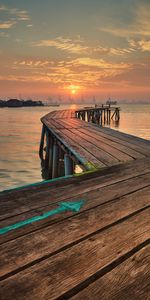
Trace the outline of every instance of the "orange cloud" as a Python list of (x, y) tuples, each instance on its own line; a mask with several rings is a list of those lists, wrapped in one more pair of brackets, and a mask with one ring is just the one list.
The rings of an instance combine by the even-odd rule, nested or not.
[(12, 27), (16, 24), (16, 21), (4, 21), (6, 22), (0, 23), (0, 29), (8, 29)]

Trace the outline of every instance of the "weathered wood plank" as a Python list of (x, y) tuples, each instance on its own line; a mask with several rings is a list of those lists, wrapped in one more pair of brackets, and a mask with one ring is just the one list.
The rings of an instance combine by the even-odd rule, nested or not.
[(66, 129), (66, 127), (69, 128), (67, 127), (74, 128), (87, 128), (88, 127), (89, 129), (89, 124), (86, 122), (81, 122), (83, 123), (78, 122), (74, 122), (74, 119), (65, 119), (61, 120), (62, 124)]
[[(121, 135), (118, 135), (119, 131), (118, 133), (115, 129), (114, 131), (114, 134), (109, 132), (109, 136), (111, 140), (112, 138), (116, 140), (117, 142), (118, 138), (120, 140), (120, 144), (123, 144), (132, 149), (140, 153), (146, 155), (144, 156), (149, 156), (149, 151), (150, 147), (149, 143), (144, 144), (142, 138), (140, 143), (138, 137), (136, 142), (136, 138), (135, 136), (135, 141), (131, 139), (126, 139), (126, 135), (125, 134), (120, 132)], [(107, 139), (108, 137), (108, 135), (107, 128), (104, 128), (104, 130), (100, 129), (101, 133), (106, 133), (107, 135)]]
[[(96, 146), (101, 150), (101, 149), (115, 158), (117, 158), (119, 161), (124, 162), (131, 160), (133, 160), (133, 157), (129, 156), (128, 154), (124, 153), (121, 151), (113, 147), (112, 147), (111, 143), (107, 144), (102, 141), (104, 140), (101, 140), (97, 139), (97, 135), (94, 136), (94, 133), (93, 135), (89, 135), (89, 130), (87, 129), (86, 131), (84, 128), (84, 133), (82, 130), (78, 130), (78, 136), (80, 136), (84, 141), (84, 139), (89, 142)], [(71, 132), (75, 134), (75, 129), (70, 129)], [(142, 154), (140, 157), (144, 157)]]
[[(64, 129), (59, 131), (61, 131), (61, 136), (63, 136), (63, 139), (69, 138), (69, 139), (74, 141), (74, 143), (78, 145), (81, 149), (87, 149), (87, 150), (92, 156), (90, 162), (94, 164), (94, 160), (95, 158), (101, 162), (103, 164), (108, 166), (113, 165), (119, 163), (119, 160), (111, 155), (112, 154), (108, 153), (102, 149), (100, 149), (96, 146), (88, 141), (82, 138), (81, 137), (80, 133), (78, 131), (78, 134), (74, 133), (73, 130), (70, 130)], [(88, 161), (88, 159), (86, 156), (86, 160)]]
[(70, 120), (71, 124), (74, 124), (75, 127), (76, 121), (78, 125), (79, 124), (78, 121), (79, 121), (81, 125), (85, 123), (88, 124), (90, 131), (93, 131), (98, 135), (102, 136), (108, 140), (111, 140), (118, 143), (130, 148), (144, 155), (149, 156), (150, 148), (150, 141), (134, 136), (126, 134), (127, 133), (120, 132), (116, 130), (104, 127), (103, 128), (95, 124), (91, 123), (87, 123), (84, 121), (76, 119), (72, 119), (74, 120)]
[(61, 122), (57, 123), (56, 123), (55, 119), (51, 119), (49, 120), (45, 119), (43, 124), (45, 124), (48, 129), (55, 129), (53, 130), (58, 129), (62, 129), (65, 127), (63, 126), (62, 126)]
[[(77, 135), (73, 136), (73, 134), (69, 133), (69, 130), (66, 134), (67, 129), (60, 130), (62, 129), (58, 129), (54, 131), (57, 135), (57, 137), (64, 145), (66, 142), (66, 145), (69, 151), (73, 153), (77, 160), (79, 160), (81, 163), (81, 157), (83, 161), (84, 159), (83, 166), (87, 167), (86, 166), (89, 162), (95, 166), (95, 168), (98, 168), (106, 166), (106, 164), (100, 160), (101, 159), (95, 157), (89, 150), (86, 144), (83, 145), (81, 140), (79, 139)], [(96, 152), (96, 147), (95, 150)]]
[[(116, 141), (113, 140), (113, 137), (111, 140), (109, 136), (107, 136), (104, 134), (99, 133), (95, 130), (90, 130), (91, 128), (88, 130), (88, 132), (83, 128), (79, 128), (79, 132), (80, 131), (90, 136), (88, 137), (93, 137), (101, 143), (103, 143), (111, 146), (111, 148), (113, 148), (117, 149), (122, 152), (129, 155), (130, 156), (136, 159), (144, 157), (144, 154), (142, 154), (122, 144), (121, 144), (119, 139)], [(126, 144), (125, 142), (124, 144)]]
[[(91, 198), (91, 203), (95, 202), (95, 209), (94, 207), (89, 210), (83, 212), (68, 219), (63, 220), (59, 223), (48, 226), (34, 232), (0, 245), (0, 254), (1, 258), (0, 269), (0, 276), (3, 276), (23, 266), (48, 255), (53, 254), (57, 251), (61, 251), (62, 248), (68, 246), (72, 243), (78, 242), (82, 239), (94, 232), (102, 229), (109, 225), (109, 226), (114, 223), (121, 219), (126, 217), (149, 205), (150, 205), (150, 188), (144, 188), (134, 193), (126, 195), (115, 199), (112, 194), (112, 201), (97, 207), (99, 201), (95, 201), (96, 199)], [(110, 194), (110, 191), (107, 192)]]
[[(80, 213), (88, 209), (90, 209), (103, 204), (110, 201), (129, 194), (135, 192), (139, 191), (145, 187), (149, 186), (149, 174), (141, 177), (143, 178), (137, 178), (126, 181), (121, 182), (117, 184), (112, 185), (101, 188), (95, 187), (94, 191), (90, 191), (90, 188), (81, 194), (79, 195), (75, 194), (67, 197), (61, 194), (57, 194), (56, 198), (53, 200), (53, 204), (48, 200), (51, 199), (47, 197), (47, 205), (44, 206), (44, 202), (41, 206), (39, 201), (39, 207), (34, 209), (33, 206), (33, 200), (30, 201), (27, 208), (25, 212), (17, 214), (1, 221), (1, 227), (4, 227), (37, 215), (41, 214), (57, 207), (57, 203), (64, 200), (77, 201), (82, 198), (86, 201), (83, 207), (81, 208)], [(49, 225), (54, 223), (59, 222), (63, 219), (75, 215), (69, 211), (64, 214), (56, 215), (52, 217), (39, 222), (28, 225), (21, 229), (17, 229), (17, 231), (8, 233), (1, 237), (1, 243), (5, 242), (16, 237), (26, 234), (28, 232), (32, 232), (38, 228), (43, 228), (46, 224)], [(128, 189), (126, 188), (128, 185)], [(148, 191), (149, 194), (149, 188)]]
[(102, 300), (123, 300), (132, 299), (145, 300), (149, 299), (150, 287), (149, 288), (150, 270), (150, 245), (144, 247), (140, 250), (111, 271), (91, 284), (87, 288), (80, 292), (75, 296), (70, 299), (75, 300), (90, 300), (92, 299), (97, 300), (101, 299)]
[[(73, 188), (67, 191), (65, 190), (50, 191), (42, 195), (42, 198), (37, 196), (27, 199), (22, 199), (22, 201), (12, 201), (10, 206), (10, 202), (1, 204), (1, 223), (2, 225), (2, 220), (9, 219), (8, 222), (11, 222), (10, 216), (11, 217), (18, 215), (21, 217), (22, 213), (25, 217), (25, 212), (29, 212), (38, 214), (40, 211), (40, 213), (44, 210), (48, 210), (50, 206), (55, 205), (61, 201), (69, 199), (74, 201), (82, 197), (93, 197), (101, 192), (102, 193), (106, 192), (106, 200), (107, 198), (107, 190), (109, 196), (109, 190), (111, 191), (110, 196), (113, 190), (117, 196), (122, 192), (123, 187), (123, 193), (129, 193), (130, 189), (134, 191), (145, 186), (149, 186), (150, 173), (141, 176), (133, 178), (120, 182), (120, 181), (114, 184), (104, 186), (104, 187), (101, 186), (101, 182), (97, 182), (95, 185), (89, 186), (85, 183), (76, 189), (77, 188)], [(128, 190), (126, 187), (128, 184)]]
[(132, 143), (136, 145), (141, 145), (143, 148), (144, 146), (147, 147), (147, 146), (150, 147), (150, 141), (149, 141), (145, 139), (140, 138), (136, 136), (125, 133), (119, 132), (121, 131), (114, 130), (110, 128), (105, 128), (105, 130), (108, 134), (113, 135), (119, 138), (121, 138)]
[(45, 259), (37, 264), (30, 267), (2, 281), (0, 292), (1, 299), (16, 299), (16, 294), (19, 299), (29, 299), (32, 294), (32, 299), (47, 299), (50, 297), (54, 299), (61, 296), (64, 297), (66, 293), (74, 289), (76, 290), (78, 285), (82, 284), (91, 277), (98, 272), (102, 272), (104, 268), (112, 265), (116, 261), (130, 252), (148, 239), (148, 233), (150, 229), (149, 218), (150, 209), (145, 209), (145, 210), (114, 226), (92, 236), (84, 241), (49, 258)]
[[(109, 168), (89, 174), (79, 176), (65, 180), (58, 181), (44, 185), (40, 186), (30, 187), (16, 191), (4, 192), (0, 192), (0, 210), (1, 216), (7, 211), (9, 210), (11, 203), (11, 210), (16, 207), (16, 209), (19, 205), (24, 206), (25, 204), (29, 206), (32, 201), (36, 205), (36, 198), (38, 202), (40, 200), (41, 206), (46, 204), (43, 199), (48, 196), (54, 197), (55, 193), (58, 198), (58, 194), (62, 196), (69, 192), (72, 196), (81, 194), (84, 192), (88, 192), (94, 189), (103, 187), (112, 184), (126, 180), (140, 175), (150, 173), (150, 163), (149, 165), (150, 159), (146, 159), (137, 161), (134, 162), (134, 170), (133, 167), (133, 163), (126, 163), (128, 164), (114, 166)], [(78, 184), (78, 189), (77, 191), (76, 184)], [(42, 198), (42, 204), (41, 202)]]

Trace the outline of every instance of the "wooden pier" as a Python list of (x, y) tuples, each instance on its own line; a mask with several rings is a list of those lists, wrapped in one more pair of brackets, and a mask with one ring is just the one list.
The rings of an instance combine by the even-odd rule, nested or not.
[(120, 117), (120, 107), (113, 106), (107, 105), (103, 105), (99, 107), (98, 106), (94, 107), (89, 107), (82, 109), (76, 111), (75, 113), (76, 117), (82, 120), (90, 122), (101, 125), (110, 124), (111, 119), (116, 120), (114, 121), (119, 121)]
[[(0, 295), (1, 300), (44, 299), (92, 299), (96, 300), (149, 299), (150, 259), (149, 261), (150, 223), (149, 219), (150, 211), (150, 142), (94, 124), (76, 118), (75, 111), (56, 111), (42, 118), (43, 127), (40, 148), (40, 154), (43, 164), (47, 165), (48, 176), (54, 179), (17, 189), (6, 191), (0, 193), (0, 255), (1, 259), (0, 266), (0, 278), (1, 282)], [(60, 164), (64, 165), (65, 177), (57, 179)], [(76, 164), (81, 166), (84, 172), (80, 174), (74, 174), (74, 169)]]
[[(39, 151), (45, 179), (55, 178), (64, 175), (70, 175), (74, 174), (76, 165), (80, 166), (83, 171), (93, 171), (97, 169), (131, 161), (149, 156), (149, 142), (139, 138), (126, 134), (121, 133), (112, 129), (100, 126), (101, 124), (95, 122), (95, 117), (87, 119), (87, 113), (91, 116), (97, 112), (97, 108), (89, 109), (90, 110), (70, 111), (72, 110), (64, 111), (58, 111), (50, 113), (43, 117), (41, 120), (43, 124), (40, 147), (40, 151)], [(84, 119), (83, 116), (83, 111), (84, 113)], [(82, 113), (82, 120), (81, 118)]]

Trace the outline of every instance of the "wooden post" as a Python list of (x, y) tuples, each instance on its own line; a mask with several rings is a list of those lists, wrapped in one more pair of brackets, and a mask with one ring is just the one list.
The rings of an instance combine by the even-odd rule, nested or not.
[(107, 125), (109, 122), (109, 111), (107, 107)]
[(52, 178), (54, 178), (58, 177), (58, 172), (59, 158), (59, 148), (55, 141), (53, 145), (53, 158), (52, 173)]
[(111, 109), (109, 107), (109, 122), (110, 124), (111, 114)]
[(103, 108), (101, 111), (101, 126), (103, 123)]
[(95, 123), (95, 114), (93, 109), (92, 112), (92, 123)]
[(41, 137), (39, 151), (39, 156), (41, 160), (45, 159), (43, 157), (43, 153), (44, 141), (45, 131), (45, 127), (43, 124), (42, 128)]
[(48, 170), (49, 178), (52, 178), (52, 174), (53, 162), (53, 140), (52, 136), (49, 135), (50, 143), (49, 151), (49, 155)]
[(65, 175), (64, 164), (64, 152), (60, 146), (59, 149), (59, 161), (58, 172), (58, 176), (61, 177)]
[(49, 157), (50, 143), (50, 136), (48, 131), (46, 128), (46, 147), (45, 162), (45, 168), (47, 169), (49, 165)]
[(86, 121), (85, 120), (85, 112), (83, 112), (82, 115), (82, 120)]
[(112, 120), (115, 115), (115, 110), (113, 114), (111, 117)]
[(85, 120), (87, 123), (88, 119), (88, 111), (85, 111)]
[(105, 107), (104, 109), (104, 123), (105, 125), (106, 118), (105, 111)]
[(68, 154), (65, 154), (64, 158), (65, 172), (65, 176), (70, 175), (72, 175), (74, 172), (74, 168), (72, 159), (70, 158)]

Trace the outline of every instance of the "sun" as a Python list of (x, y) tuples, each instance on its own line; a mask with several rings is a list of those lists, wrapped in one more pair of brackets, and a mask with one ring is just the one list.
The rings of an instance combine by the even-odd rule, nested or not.
[(76, 95), (78, 92), (80, 88), (78, 88), (80, 87), (75, 85), (71, 85), (66, 88), (70, 91), (70, 92), (72, 95)]
[(76, 94), (76, 90), (74, 89), (72, 89), (71, 92), (71, 94), (74, 94), (72, 95)]

